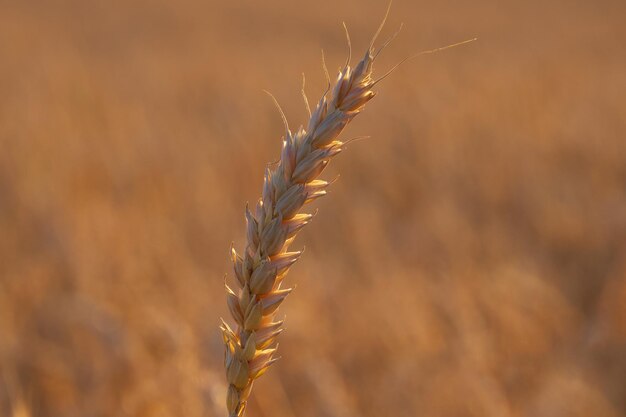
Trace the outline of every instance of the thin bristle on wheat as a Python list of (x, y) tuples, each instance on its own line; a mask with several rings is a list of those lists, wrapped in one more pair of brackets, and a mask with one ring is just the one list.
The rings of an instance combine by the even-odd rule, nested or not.
[(246, 206), (247, 238), (246, 246), (242, 256), (233, 249), (231, 251), (236, 279), (239, 289), (235, 291), (226, 285), (228, 307), (236, 325), (235, 331), (223, 321), (221, 328), (225, 344), (225, 365), (228, 383), (227, 402), (229, 417), (239, 417), (243, 415), (254, 380), (260, 377), (275, 360), (276, 340), (281, 330), (282, 321), (275, 321), (276, 310), (292, 289), (282, 287), (283, 281), (290, 267), (301, 255), (301, 251), (289, 252), (289, 247), (299, 230), (311, 221), (312, 215), (299, 212), (303, 205), (325, 195), (329, 183), (318, 178), (333, 157), (342, 151), (344, 144), (336, 138), (345, 127), (376, 94), (371, 90), (375, 82), (372, 78), (374, 51), (371, 46), (353, 70), (347, 63), (339, 73), (329, 98), (325, 93), (311, 115), (306, 130), (302, 126), (293, 135), (285, 122), (286, 133), (284, 137), (280, 159), (275, 169), (266, 169), (262, 194), (253, 212)]

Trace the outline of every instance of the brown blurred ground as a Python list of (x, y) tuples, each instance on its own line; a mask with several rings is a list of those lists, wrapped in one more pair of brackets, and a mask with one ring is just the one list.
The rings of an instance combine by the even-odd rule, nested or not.
[[(343, 175), (319, 206), (321, 212), (297, 242), (308, 250), (289, 278), (299, 287), (284, 306), (288, 327), (280, 346), (282, 361), (257, 383), (248, 415), (257, 417), (448, 416), (626, 416), (626, 54), (625, 5), (621, 1), (419, 2), (396, 0), (385, 34), (391, 34), (402, 20), (406, 29), (379, 61), (379, 73), (410, 53), (477, 36), (480, 42), (406, 64), (379, 87), (380, 94), (343, 136), (372, 135), (350, 147), (325, 176)], [(241, 247), (244, 235), (243, 204), (258, 197), (265, 163), (276, 159), (283, 127), (263, 88), (277, 95), (294, 127), (306, 118), (299, 94), (301, 72), (306, 71), (309, 97), (315, 101), (324, 88), (319, 51), (324, 47), (331, 70), (341, 65), (347, 52), (340, 23), (346, 19), (357, 54), (364, 50), (387, 2), (331, 1), (151, 2), (147, 1), (0, 1), (0, 416), (82, 417), (117, 416), (224, 416), (222, 354), (217, 318), (227, 315), (222, 288), (230, 241)]]

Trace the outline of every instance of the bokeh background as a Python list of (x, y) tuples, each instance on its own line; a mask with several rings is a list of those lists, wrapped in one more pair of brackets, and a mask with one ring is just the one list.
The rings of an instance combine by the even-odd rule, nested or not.
[[(626, 415), (626, 45), (625, 3), (621, 1), (395, 1), (383, 39), (405, 24), (402, 34), (378, 59), (378, 75), (411, 53), (478, 36), (479, 42), (409, 62), (378, 86), (379, 94), (342, 136), (372, 136), (354, 143), (326, 172), (326, 179), (342, 174), (327, 197), (318, 203), (319, 214), (296, 242), (307, 250), (288, 278), (298, 288), (282, 307), (288, 323), (280, 345), (281, 361), (256, 384), (248, 415), (259, 417), (343, 417), (362, 416), (613, 417)], [(15, 417), (115, 417), (225, 416), (222, 342), (217, 327), (221, 316), (227, 317), (223, 289), (230, 243), (243, 247), (245, 201), (257, 201), (265, 164), (278, 158), (283, 127), (278, 113), (262, 89), (275, 93), (294, 128), (306, 119), (300, 92), (302, 71), (306, 73), (308, 97), (315, 102), (326, 87), (319, 52), (324, 48), (331, 73), (344, 62), (347, 52), (341, 21), (345, 20), (352, 34), (355, 55), (361, 55), (385, 10), (387, 1), (147, 1), (21, 0), (0, 2), (0, 415)]]

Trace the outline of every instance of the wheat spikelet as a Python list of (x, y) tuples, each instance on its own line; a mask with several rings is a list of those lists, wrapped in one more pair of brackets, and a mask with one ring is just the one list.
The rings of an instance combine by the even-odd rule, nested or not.
[(247, 242), (242, 256), (231, 248), (232, 257), (238, 290), (226, 286), (228, 308), (237, 326), (234, 330), (223, 321), (221, 328), (225, 344), (225, 365), (228, 383), (227, 406), (230, 417), (242, 416), (254, 381), (259, 378), (275, 360), (276, 340), (281, 330), (282, 322), (275, 319), (278, 307), (293, 289), (283, 287), (284, 279), (290, 267), (301, 255), (301, 251), (289, 251), (290, 246), (299, 230), (311, 221), (312, 215), (300, 212), (303, 205), (325, 195), (329, 183), (318, 178), (331, 159), (342, 151), (345, 144), (337, 139), (338, 135), (375, 95), (371, 88), (378, 82), (371, 77), (375, 57), (373, 44), (384, 23), (384, 19), (366, 53), (354, 68), (350, 67), (349, 60), (339, 73), (333, 89), (323, 95), (310, 117), (307, 128), (300, 127), (294, 134), (290, 131), (283, 114), (286, 129), (280, 160), (274, 169), (266, 169), (262, 194), (253, 212), (246, 206)]

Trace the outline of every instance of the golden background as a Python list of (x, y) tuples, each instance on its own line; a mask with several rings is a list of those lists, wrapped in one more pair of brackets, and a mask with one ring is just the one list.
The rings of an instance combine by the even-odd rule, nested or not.
[[(342, 136), (372, 136), (349, 146), (324, 175), (329, 180), (342, 173), (328, 197), (315, 204), (320, 213), (294, 244), (307, 250), (287, 279), (298, 286), (280, 310), (288, 317), (279, 350), (282, 359), (256, 384), (247, 415), (255, 417), (341, 417), (364, 416), (610, 417), (626, 415), (626, 4), (620, 1), (395, 1), (382, 39), (404, 22), (403, 33), (377, 60), (378, 75), (412, 53), (478, 36), (478, 42), (406, 63), (377, 87), (379, 94)], [(260, 195), (264, 166), (278, 158), (283, 130), (280, 116), (262, 89), (270, 90), (280, 101), (293, 128), (306, 120), (300, 93), (301, 73), (306, 72), (308, 97), (314, 103), (326, 87), (319, 53), (323, 47), (332, 74), (345, 60), (347, 49), (341, 22), (345, 20), (352, 35), (355, 57), (364, 51), (387, 6), (386, 1), (146, 1), (23, 0), (0, 2), (0, 415), (16, 417), (225, 416), (223, 354), (218, 318), (227, 316), (223, 288), (231, 240), (241, 249), (245, 235), (243, 209)]]

